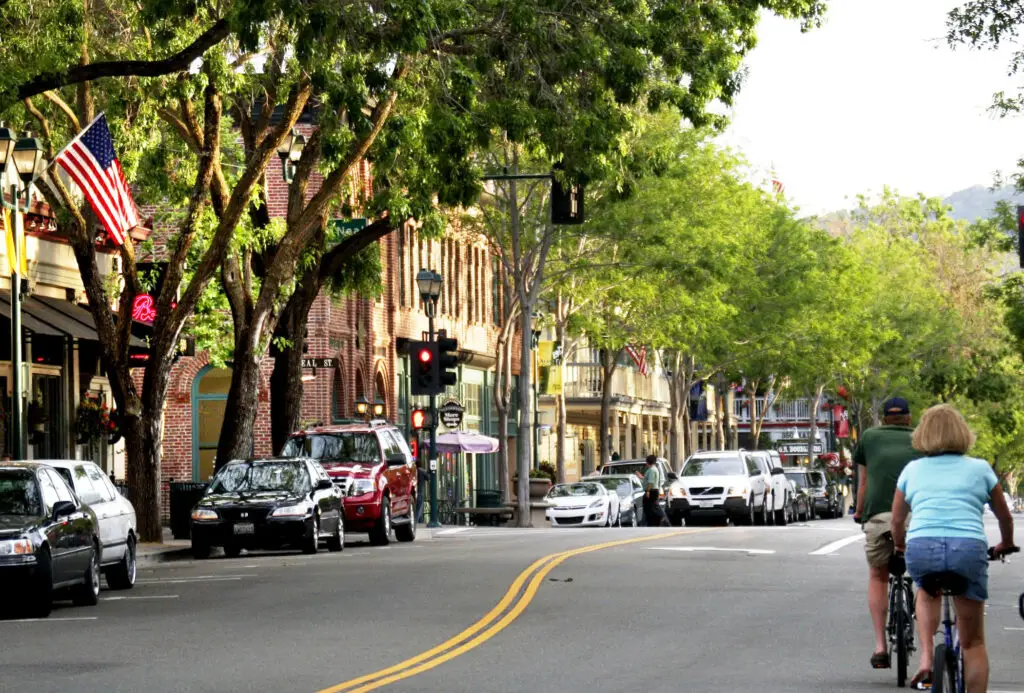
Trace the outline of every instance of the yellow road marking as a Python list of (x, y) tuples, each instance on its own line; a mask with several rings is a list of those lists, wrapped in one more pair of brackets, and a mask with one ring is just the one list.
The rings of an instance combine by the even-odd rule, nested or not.
[[(602, 543), (548, 555), (536, 561), (518, 575), (499, 603), (473, 625), (439, 645), (419, 655), (382, 670), (353, 679), (322, 690), (316, 693), (367, 693), (394, 682), (408, 678), (436, 667), (461, 655), (479, 646), (503, 630), (517, 618), (531, 602), (544, 579), (555, 567), (572, 557), (608, 548), (702, 532), (708, 530), (688, 530)], [(518, 594), (523, 584), (535, 572), (523, 594), (513, 608), (495, 623), (490, 623), (508, 607)]]

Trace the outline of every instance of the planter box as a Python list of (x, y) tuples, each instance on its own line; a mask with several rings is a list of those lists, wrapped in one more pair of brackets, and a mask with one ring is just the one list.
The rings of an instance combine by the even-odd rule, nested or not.
[(529, 480), (530, 488), (530, 500), (538, 500), (544, 498), (553, 486), (550, 480), (546, 478), (532, 478)]

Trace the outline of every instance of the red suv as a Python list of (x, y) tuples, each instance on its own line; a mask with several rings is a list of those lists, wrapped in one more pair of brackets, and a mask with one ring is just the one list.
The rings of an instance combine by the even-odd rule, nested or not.
[(281, 456), (313, 458), (320, 462), (335, 483), (343, 492), (345, 531), (369, 532), (371, 544), (388, 545), (393, 530), (398, 542), (409, 542), (415, 540), (416, 526), (415, 516), (417, 487), (417, 474), (412, 454), (400, 429), (384, 421), (373, 421), (317, 427), (293, 433), (282, 450)]

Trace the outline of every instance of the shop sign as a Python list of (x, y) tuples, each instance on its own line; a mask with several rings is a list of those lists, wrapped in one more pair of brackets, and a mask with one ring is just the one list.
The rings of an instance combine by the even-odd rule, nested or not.
[(438, 409), (438, 413), (442, 424), (449, 429), (456, 429), (460, 428), (463, 422), (463, 417), (465, 409), (456, 399), (449, 399), (442, 404)]

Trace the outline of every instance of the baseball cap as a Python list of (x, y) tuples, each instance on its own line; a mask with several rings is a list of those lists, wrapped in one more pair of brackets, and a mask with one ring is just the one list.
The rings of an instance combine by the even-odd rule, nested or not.
[(910, 410), (909, 405), (907, 401), (900, 397), (894, 397), (887, 400), (883, 403), (882, 410), (883, 416), (891, 416), (910, 415)]

